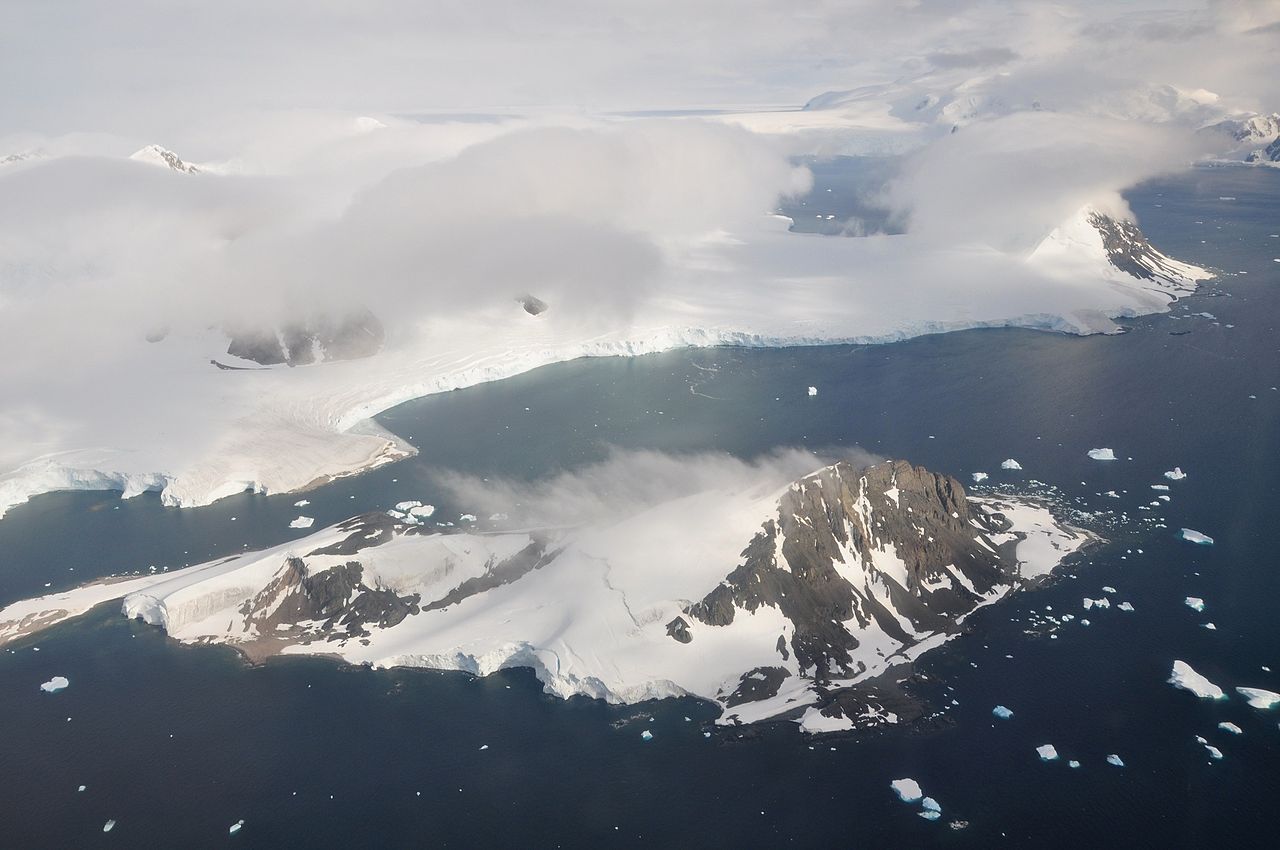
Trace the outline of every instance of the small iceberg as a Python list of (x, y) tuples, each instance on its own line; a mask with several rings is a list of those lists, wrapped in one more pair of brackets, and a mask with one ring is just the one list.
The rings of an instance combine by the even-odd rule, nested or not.
[(992, 713), (996, 718), (1003, 719), (1010, 719), (1013, 715), (1012, 710), (1002, 705), (998, 705), (993, 708)]
[(1118, 754), (1109, 754), (1106, 758), (1107, 763), (1116, 767), (1123, 767), (1126, 765)]
[(984, 472), (973, 472), (972, 477), (974, 483), (980, 483), (988, 479), (988, 474)]
[(942, 809), (940, 805), (931, 797), (924, 797), (921, 802), (922, 809), (927, 812), (941, 813)]
[(1205, 743), (1204, 746), (1211, 758), (1215, 760), (1222, 760), (1224, 757), (1222, 751), (1215, 746)]
[(1086, 452), (1091, 459), (1099, 461), (1114, 461), (1117, 459), (1114, 451), (1110, 448), (1094, 448)]
[(814, 386), (809, 386), (807, 389), (808, 396), (813, 397), (817, 395), (819, 390)]
[(908, 778), (893, 780), (890, 784), (892, 789), (903, 802), (909, 803), (913, 803), (921, 800), (923, 796), (922, 789), (916, 780)]
[(1275, 707), (1280, 701), (1280, 694), (1268, 690), (1245, 687), (1237, 687), (1236, 691), (1246, 698), (1249, 705), (1254, 708), (1265, 710)]
[(48, 681), (40, 685), (40, 690), (47, 693), (54, 693), (69, 687), (69, 681), (66, 677), (60, 676), (54, 676)]
[(1001, 468), (1007, 470), (1022, 470), (1023, 468), (1019, 462), (1014, 459), (1010, 458), (1005, 460), (1001, 463)]
[(1168, 682), (1177, 688), (1189, 691), (1198, 697), (1206, 699), (1222, 700), (1228, 697), (1221, 687), (1211, 682), (1185, 662), (1180, 660), (1175, 660), (1172, 667), (1172, 673)]
[(228, 831), (231, 836), (239, 832), (242, 828), (245, 822), (242, 818), (234, 824), (230, 826)]
[(1161, 491), (1169, 491), (1170, 489), (1169, 485), (1159, 484), (1154, 484), (1149, 486), (1152, 490)]
[(1074, 769), (1078, 769), (1081, 763), (1077, 760), (1069, 760), (1068, 763), (1068, 767)]
[(1133, 605), (1126, 601), (1118, 604), (1117, 607), (1119, 610), (1127, 612), (1132, 612), (1135, 610)]
[(1180, 469), (1180, 467), (1175, 467), (1174, 469), (1164, 473), (1164, 477), (1170, 480), (1181, 480), (1186, 478), (1187, 474)]
[(304, 507), (310, 504), (309, 500), (305, 499), (297, 501), (294, 504), (295, 507)]
[(649, 741), (653, 739), (653, 735), (651, 731), (645, 729), (641, 734), (641, 738), (645, 741)]
[(1200, 545), (1213, 545), (1215, 540), (1211, 537), (1193, 529), (1183, 527), (1180, 531), (1180, 537), (1189, 542)]
[(1197, 612), (1203, 612), (1206, 606), (1204, 600), (1200, 597), (1185, 597), (1184, 604)]
[(107, 820), (102, 829), (103, 832), (106, 833), (110, 832), (116, 825), (116, 821), (112, 819), (111, 820)]
[(1085, 610), (1088, 610), (1092, 608), (1105, 609), (1110, 608), (1110, 602), (1108, 598), (1105, 597), (1098, 599), (1083, 598), (1082, 605)]
[(1059, 756), (1054, 746), (1049, 744), (1039, 746), (1035, 749), (1041, 760), (1046, 761), (1050, 761), (1057, 760)]
[(1231, 734), (1238, 735), (1244, 734), (1242, 728), (1231, 722), (1219, 722), (1218, 728)]
[(314, 518), (306, 516), (300, 515), (289, 523), (289, 528), (301, 529), (310, 528), (314, 523)]
[(435, 511), (435, 506), (416, 500), (407, 500), (398, 503), (386, 513), (398, 520), (412, 524), (420, 524), (425, 520), (433, 515)]
[(939, 811), (925, 810), (918, 813), (918, 816), (929, 821), (935, 821), (941, 818), (941, 814)]

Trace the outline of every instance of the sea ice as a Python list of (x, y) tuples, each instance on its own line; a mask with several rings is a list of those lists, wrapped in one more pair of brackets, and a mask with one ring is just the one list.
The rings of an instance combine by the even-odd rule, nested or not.
[(652, 740), (654, 736), (649, 730), (644, 730), (641, 734), (641, 738), (646, 741)]
[(1012, 710), (1002, 705), (998, 705), (993, 708), (992, 713), (994, 716), (1000, 719), (1010, 719), (1013, 715)]
[(1054, 746), (1050, 744), (1047, 744), (1036, 747), (1036, 752), (1043, 761), (1050, 761), (1058, 759), (1058, 754)]
[(1180, 531), (1180, 536), (1189, 542), (1201, 545), (1214, 545), (1214, 539), (1198, 531), (1183, 527)]
[(1106, 757), (1107, 763), (1117, 767), (1124, 767), (1125, 765), (1120, 756), (1116, 754), (1111, 754)]
[(1021, 470), (1022, 468), (1021, 464), (1014, 459), (1010, 458), (1005, 460), (1001, 464), (1001, 468), (1008, 470)]
[(1205, 603), (1203, 599), (1196, 597), (1186, 597), (1184, 603), (1189, 607), (1198, 612), (1203, 612), (1205, 609)]
[(818, 394), (817, 388), (813, 386), (808, 386), (808, 396), (812, 397)]
[(1259, 709), (1270, 709), (1280, 703), (1280, 694), (1268, 690), (1245, 687), (1236, 687), (1237, 692), (1246, 698), (1250, 706)]
[(903, 802), (912, 803), (919, 801), (923, 796), (921, 788), (916, 780), (908, 778), (894, 780), (890, 783), (893, 790)]
[(1239, 735), (1243, 733), (1242, 728), (1231, 722), (1224, 722), (1226, 721), (1218, 723), (1218, 728), (1235, 735)]
[(474, 522), (477, 520), (477, 516), (473, 514), (462, 514), (459, 518), (459, 522)]
[(1117, 607), (1120, 610), (1128, 612), (1134, 612), (1134, 606), (1130, 603), (1126, 601), (1118, 604)]
[(47, 682), (40, 685), (41, 690), (48, 693), (54, 693), (63, 689), (69, 686), (69, 681), (66, 677), (60, 676), (54, 676)]
[(1216, 624), (1211, 622), (1202, 624), (1202, 627), (1209, 630), (1217, 630)]
[(1224, 756), (1220, 749), (1212, 745), (1205, 743), (1204, 746), (1211, 758), (1215, 760), (1222, 760)]
[(1167, 479), (1174, 480), (1182, 480), (1188, 476), (1179, 467), (1175, 467), (1173, 470), (1167, 471), (1163, 474)]
[(290, 528), (302, 529), (309, 528), (314, 524), (314, 518), (300, 515), (289, 523)]
[(1080, 762), (1077, 760), (1069, 760), (1068, 763), (1069, 768), (1076, 769), (1080, 768)]
[(924, 797), (921, 802), (922, 807), (924, 811), (929, 812), (941, 813), (942, 809), (940, 805), (931, 797)]
[(295, 507), (304, 507), (310, 504), (309, 500), (305, 499), (298, 500), (294, 504)]
[(243, 819), (240, 819), (234, 824), (230, 826), (228, 830), (229, 834), (233, 835), (240, 831), (245, 823)]
[(116, 824), (116, 820), (107, 820), (103, 827), (102, 831), (105, 833), (110, 832), (114, 828)]
[(1177, 688), (1189, 691), (1201, 698), (1219, 700), (1226, 699), (1227, 696), (1221, 687), (1213, 683), (1197, 672), (1186, 662), (1176, 659), (1173, 664), (1171, 678), (1167, 681)]
[(941, 816), (940, 811), (926, 810), (918, 813), (918, 816), (930, 821), (937, 821)]
[(988, 479), (988, 474), (984, 472), (976, 472), (972, 474), (972, 478), (975, 483), (980, 483)]
[(1159, 484), (1149, 485), (1151, 489), (1159, 491), (1169, 491), (1170, 489), (1169, 485)]
[(1089, 450), (1087, 454), (1092, 459), (1100, 461), (1113, 461), (1117, 459), (1112, 448), (1095, 448)]

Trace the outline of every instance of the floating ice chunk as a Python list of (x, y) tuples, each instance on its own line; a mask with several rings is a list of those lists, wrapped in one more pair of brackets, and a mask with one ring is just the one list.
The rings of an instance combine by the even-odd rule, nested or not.
[(1113, 461), (1117, 459), (1114, 451), (1110, 448), (1095, 448), (1089, 450), (1087, 453), (1090, 458), (1099, 461)]
[(1126, 765), (1118, 754), (1109, 754), (1106, 758), (1107, 763), (1117, 767), (1123, 767)]
[(116, 821), (112, 819), (107, 820), (103, 827), (102, 831), (106, 833), (110, 832), (116, 825)]
[(300, 515), (289, 523), (289, 527), (292, 528), (302, 529), (309, 528), (314, 524), (314, 518), (306, 516)]
[(229, 834), (233, 835), (239, 832), (242, 828), (245, 822), (242, 818), (234, 824), (230, 826), (228, 830)]
[(1181, 480), (1186, 478), (1187, 474), (1180, 469), (1180, 467), (1176, 467), (1172, 470), (1164, 472), (1165, 477), (1170, 480)]
[(1104, 597), (1103, 598), (1097, 599), (1083, 598), (1082, 605), (1085, 610), (1093, 608), (1105, 609), (1110, 607), (1110, 602), (1108, 598)]
[(1050, 744), (1047, 744), (1036, 747), (1036, 751), (1042, 761), (1050, 761), (1058, 759), (1058, 754), (1054, 746)]
[(1204, 746), (1211, 758), (1215, 760), (1222, 760), (1224, 757), (1222, 751), (1215, 746), (1205, 743)]
[(294, 504), (295, 507), (304, 507), (310, 504), (309, 500), (305, 499), (297, 501)]
[(819, 390), (814, 386), (809, 386), (807, 390), (808, 396), (813, 397), (817, 395)]
[(1008, 470), (1020, 470), (1023, 468), (1019, 462), (1014, 459), (1010, 458), (1005, 460), (1001, 463), (1001, 468)]
[(47, 682), (40, 685), (40, 690), (49, 693), (54, 693), (68, 687), (70, 682), (66, 677), (60, 676), (54, 676)]
[(926, 796), (922, 799), (921, 804), (924, 811), (929, 812), (941, 813), (942, 809), (940, 805), (931, 797)]
[(1119, 592), (1113, 587), (1109, 586), (1105, 586), (1102, 588), (1104, 592), (1113, 594)]
[(78, 792), (82, 792), (86, 790), (87, 786), (85, 785), (79, 785), (77, 789)]
[(1126, 601), (1118, 604), (1117, 607), (1120, 611), (1132, 612), (1135, 610), (1133, 605)]
[(644, 730), (641, 734), (641, 738), (645, 741), (649, 741), (653, 739), (654, 736), (650, 730)]
[(1198, 612), (1203, 612), (1206, 606), (1204, 600), (1201, 598), (1189, 596), (1185, 598), (1184, 603), (1189, 607)]
[(916, 802), (922, 799), (923, 795), (921, 788), (916, 780), (908, 778), (894, 780), (890, 783), (891, 787), (897, 795), (903, 802), (912, 803)]
[(1239, 735), (1243, 733), (1242, 728), (1231, 722), (1224, 722), (1226, 721), (1218, 723), (1218, 728), (1235, 735)]
[(481, 751), (487, 750), (490, 746), (486, 744), (480, 746), (479, 749)]
[(1154, 484), (1149, 486), (1152, 490), (1163, 491), (1169, 491), (1170, 489), (1169, 485), (1159, 484)]
[(1211, 682), (1185, 662), (1180, 660), (1174, 660), (1171, 677), (1168, 682), (1177, 688), (1189, 691), (1201, 698), (1219, 700), (1226, 699), (1227, 695), (1222, 688)]
[(1236, 687), (1237, 692), (1246, 698), (1251, 707), (1264, 710), (1272, 708), (1280, 703), (1280, 694), (1268, 690), (1245, 687)]
[(988, 474), (984, 472), (975, 472), (972, 474), (972, 478), (975, 483), (980, 483), (988, 479)]
[(1211, 622), (1202, 624), (1202, 627), (1209, 630), (1216, 630), (1217, 628), (1215, 624)]
[(1068, 766), (1073, 769), (1078, 769), (1081, 763), (1077, 760), (1068, 760)]
[(918, 813), (918, 816), (929, 821), (935, 821), (940, 819), (941, 815), (940, 811), (926, 810)]
[(1215, 540), (1211, 537), (1193, 529), (1183, 527), (1180, 531), (1181, 538), (1189, 542), (1200, 545), (1213, 545)]
[(459, 522), (474, 522), (477, 520), (477, 516), (473, 514), (462, 514), (459, 518)]
[(1000, 719), (1010, 719), (1013, 715), (1012, 710), (1002, 705), (998, 705), (993, 708), (992, 713), (994, 716)]

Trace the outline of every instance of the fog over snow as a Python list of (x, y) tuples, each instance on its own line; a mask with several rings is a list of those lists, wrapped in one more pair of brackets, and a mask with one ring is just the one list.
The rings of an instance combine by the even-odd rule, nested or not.
[[(1085, 333), (1112, 329), (1108, 318), (1162, 310), (1203, 273), (1179, 266), (1168, 286), (1130, 278), (1108, 264), (1088, 211), (1126, 218), (1122, 189), (1230, 148), (1225, 135), (1196, 131), (1223, 119), (1278, 109), (1275, 3), (1144, 3), (848, 2), (803, 9), (784, 2), (460, 3), (90, 3), (12, 3), (0, 40), (0, 414), (0, 512), (38, 492), (73, 486), (163, 491), (169, 504), (200, 504), (243, 489), (289, 491), (398, 457), (408, 449), (363, 421), (393, 403), (582, 355), (641, 353), (686, 345), (886, 341), (944, 329), (1009, 324)], [(806, 157), (869, 154), (893, 157), (892, 179), (865, 187), (906, 233), (842, 238), (794, 234), (776, 213), (782, 198), (821, 198)], [(227, 353), (230, 335), (338, 323), (367, 310), (386, 334), (376, 353), (363, 359), (264, 369)], [(173, 151), (185, 170), (172, 169), (160, 153), (129, 157), (152, 143)], [(534, 316), (515, 301), (529, 294), (549, 309)]]

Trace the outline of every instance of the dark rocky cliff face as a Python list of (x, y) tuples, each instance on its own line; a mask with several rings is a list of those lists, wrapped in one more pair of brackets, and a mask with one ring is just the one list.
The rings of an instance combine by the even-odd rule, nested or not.
[(1179, 282), (1169, 267), (1170, 259), (1155, 248), (1133, 221), (1117, 219), (1094, 211), (1089, 216), (1089, 222), (1099, 233), (1111, 264), (1136, 278), (1169, 282)]
[[(781, 497), (777, 517), (768, 520), (743, 552), (741, 564), (704, 598), (686, 609), (688, 616), (709, 626), (727, 626), (739, 615), (768, 605), (777, 608), (795, 629), (789, 638), (779, 635), (779, 662), (794, 654), (803, 672), (819, 684), (859, 675), (866, 667), (852, 657), (862, 631), (873, 628), (908, 646), (920, 635), (954, 630), (957, 619), (973, 610), (989, 593), (1018, 581), (1012, 541), (997, 544), (990, 536), (1009, 529), (1001, 514), (972, 510), (959, 481), (898, 460), (860, 470), (846, 463), (836, 464), (797, 482)], [(766, 689), (736, 690), (731, 699), (737, 704)], [(673, 639), (689, 639), (686, 629), (672, 629)]]
[(228, 331), (230, 341), (227, 354), (266, 366), (276, 365), (301, 366), (324, 361), (347, 360), (371, 356), (380, 350), (384, 341), (384, 329), (377, 317), (365, 310), (340, 319), (320, 318), (305, 322), (287, 324), (277, 328), (242, 328)]

